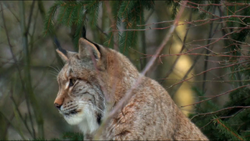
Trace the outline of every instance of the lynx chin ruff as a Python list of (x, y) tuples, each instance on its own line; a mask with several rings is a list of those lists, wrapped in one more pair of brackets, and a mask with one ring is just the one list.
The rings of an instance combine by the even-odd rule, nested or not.
[[(113, 106), (121, 100), (126, 92), (131, 88), (132, 84), (136, 81), (140, 74), (137, 70), (127, 58), (121, 54), (111, 49), (106, 48), (102, 46), (85, 39), (81, 38), (79, 40), (79, 53), (62, 50), (57, 50), (59, 55), (65, 63), (57, 78), (59, 86), (59, 91), (54, 102), (55, 105), (68, 123), (72, 125), (78, 125), (84, 134), (86, 138), (91, 139), (100, 125), (105, 114), (106, 109), (105, 108), (106, 100), (104, 95), (104, 91), (114, 102)], [(184, 115), (173, 101), (165, 89), (155, 81), (145, 76), (141, 85), (133, 91), (133, 95), (129, 101), (124, 107), (121, 112), (111, 119), (103, 131), (102, 135), (102, 139), (122, 140), (208, 140), (198, 128)]]

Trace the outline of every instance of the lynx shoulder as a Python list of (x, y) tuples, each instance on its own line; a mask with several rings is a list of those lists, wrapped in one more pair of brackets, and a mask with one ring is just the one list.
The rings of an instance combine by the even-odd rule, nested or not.
[[(107, 97), (112, 98), (114, 105), (121, 100), (127, 91), (131, 89), (132, 85), (136, 81), (140, 74), (137, 70), (127, 58), (121, 54), (111, 49), (109, 49), (85, 39), (81, 38), (79, 40), (79, 53), (62, 50), (57, 50), (59, 55), (65, 63), (57, 78), (59, 86), (59, 90), (54, 103), (67, 122), (72, 125), (78, 125), (80, 129), (85, 135), (85, 137), (91, 139), (100, 125), (104, 116), (105, 116)], [(129, 101), (117, 115), (111, 119), (103, 131), (102, 135), (102, 139), (127, 140), (208, 140), (198, 128), (184, 115), (173, 101), (165, 89), (155, 81), (145, 76), (141, 85), (133, 91), (133, 95)]]

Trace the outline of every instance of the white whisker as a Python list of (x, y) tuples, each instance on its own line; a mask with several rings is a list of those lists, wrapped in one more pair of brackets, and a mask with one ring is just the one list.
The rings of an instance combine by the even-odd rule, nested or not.
[(77, 104), (88, 104), (88, 102), (84, 101), (77, 101)]

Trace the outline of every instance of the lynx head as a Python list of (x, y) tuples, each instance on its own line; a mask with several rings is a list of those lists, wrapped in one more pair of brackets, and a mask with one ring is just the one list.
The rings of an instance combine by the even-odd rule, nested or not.
[(99, 126), (101, 119), (104, 115), (105, 105), (105, 100), (104, 95), (97, 79), (98, 72), (105, 71), (105, 62), (104, 55), (106, 50), (102, 47), (85, 39), (81, 38), (79, 41), (79, 53), (62, 50), (57, 50), (59, 55), (65, 63), (64, 67), (62, 69), (58, 74), (57, 78), (59, 89), (57, 96), (54, 102), (55, 105), (68, 123), (72, 125), (79, 125), (80, 129), (85, 133), (90, 133), (96, 130)]

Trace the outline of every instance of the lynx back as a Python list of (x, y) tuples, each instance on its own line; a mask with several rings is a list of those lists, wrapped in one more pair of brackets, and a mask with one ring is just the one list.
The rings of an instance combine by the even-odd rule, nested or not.
[[(131, 89), (132, 85), (140, 75), (140, 74), (137, 70), (127, 58), (118, 52), (104, 47), (85, 39), (81, 38), (79, 40), (79, 53), (74, 52), (58, 50), (57, 51), (59, 55), (65, 63), (57, 78), (59, 86), (59, 90), (54, 103), (67, 122), (72, 125), (78, 125), (81, 130), (85, 135), (85, 138), (91, 139), (99, 127), (106, 112), (107, 97), (113, 101), (113, 106), (121, 100), (127, 91)], [(143, 83), (133, 91), (133, 95), (129, 101), (118, 114), (109, 121), (102, 134), (102, 139), (127, 140), (136, 140), (140, 139), (145, 140), (209, 140), (202, 133), (181, 111), (173, 101), (165, 89), (155, 81), (147, 77), (143, 77)]]

